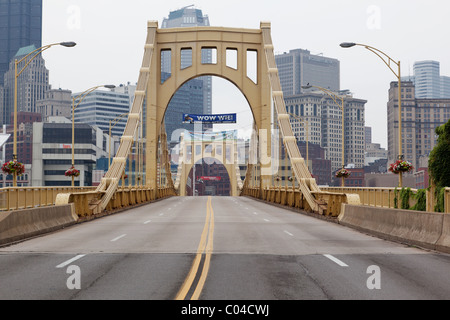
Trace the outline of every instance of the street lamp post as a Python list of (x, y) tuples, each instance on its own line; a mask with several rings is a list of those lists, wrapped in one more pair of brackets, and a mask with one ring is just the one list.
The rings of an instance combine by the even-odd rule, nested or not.
[[(306, 86), (302, 86), (303, 89), (317, 88), (325, 93), (329, 96), (330, 96), (337, 106), (341, 109), (342, 113), (342, 150), (341, 154), (342, 168), (343, 170), (345, 166), (345, 155), (344, 151), (345, 147), (345, 133), (344, 129), (345, 123), (344, 98), (335, 94), (329, 90), (318, 86), (309, 85), (309, 84)], [(344, 187), (345, 185), (345, 179), (346, 178), (342, 177), (341, 182), (341, 186)], [(340, 103), (336, 100), (339, 99)]]
[[(99, 85), (86, 90), (80, 94), (77, 97), (73, 97), (72, 102), (72, 168), (76, 167), (75, 166), (74, 152), (75, 146), (75, 126), (74, 124), (75, 110), (84, 99), (85, 97), (97, 89), (103, 87), (109, 89), (114, 89), (116, 85)], [(72, 184), (71, 182), (72, 188), (74, 185), (74, 176), (72, 176)], [(75, 101), (78, 101), (76, 105), (75, 106)]]
[[(35, 58), (44, 51), (54, 46), (59, 45), (66, 47), (72, 47), (76, 46), (76, 42), (59, 42), (61, 43), (56, 43), (44, 46), (37, 49), (31, 52), (19, 60), (15, 59), (15, 68), (14, 91), (14, 118), (13, 123), (14, 121), (13, 142), (13, 161), (17, 161), (17, 121), (18, 87), (17, 89), (18, 83), (18, 78), (22, 73)], [(14, 171), (13, 176), (13, 186), (16, 187), (17, 185), (17, 173), (18, 172)], [(24, 62), (25, 60), (25, 64), (22, 69), (18, 72), (18, 67), (20, 63)]]
[(309, 122), (306, 118), (304, 119), (296, 115), (289, 113), (287, 113), (301, 124), (303, 125), (306, 130), (306, 159), (308, 170), (310, 170), (311, 171), (309, 167), (309, 145), (308, 147), (309, 141)]
[[(399, 149), (398, 160), (403, 160), (404, 157), (402, 149), (402, 110), (401, 101), (402, 103), (401, 96), (401, 74), (400, 61), (395, 61), (385, 53), (380, 50), (373, 47), (367, 45), (350, 42), (344, 42), (339, 45), (343, 48), (350, 48), (356, 46), (361, 46), (372, 52), (378, 56), (394, 74), (398, 80), (398, 106), (399, 110), (398, 117), (398, 124), (399, 122), (398, 131)], [(402, 181), (402, 173), (400, 170), (399, 175), (399, 187), (401, 188), (403, 184)], [(391, 63), (395, 64), (397, 67), (397, 73), (394, 69)]]

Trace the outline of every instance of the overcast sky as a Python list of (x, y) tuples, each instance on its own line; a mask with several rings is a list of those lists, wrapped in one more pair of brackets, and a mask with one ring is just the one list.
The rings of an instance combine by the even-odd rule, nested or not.
[[(43, 45), (63, 41), (75, 41), (78, 45), (74, 48), (54, 47), (43, 54), (50, 73), (50, 84), (54, 87), (80, 92), (100, 84), (113, 84), (118, 85), (137, 81), (142, 60), (148, 20), (156, 20), (160, 25), (169, 12), (191, 4), (209, 16), (211, 25), (216, 26), (259, 29), (261, 21), (270, 21), (276, 54), (298, 48), (310, 50), (312, 54), (319, 54), (340, 60), (341, 66), (341, 89), (349, 89), (358, 98), (367, 100), (366, 109), (366, 125), (373, 128), (373, 141), (387, 148), (387, 101), (390, 82), (397, 79), (376, 55), (361, 47), (343, 49), (338, 45), (342, 42), (355, 42), (370, 45), (383, 51), (396, 61), (401, 61), (403, 76), (411, 75), (414, 61), (435, 60), (440, 62), (441, 75), (450, 76), (450, 2), (442, 0), (326, 0), (319, 1), (287, 0), (196, 0), (183, 1), (175, 0), (156, 1), (150, 0), (43, 0)], [(251, 111), (241, 93), (226, 81), (215, 81), (213, 91), (213, 112), (218, 113), (238, 112), (245, 119)], [(243, 127), (251, 125), (247, 122), (238, 124)]]

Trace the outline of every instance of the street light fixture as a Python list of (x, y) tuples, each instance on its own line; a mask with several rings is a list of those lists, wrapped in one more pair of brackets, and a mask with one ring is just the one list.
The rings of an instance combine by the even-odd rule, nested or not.
[[(344, 105), (344, 97), (339, 96), (335, 94), (329, 90), (318, 86), (309, 85), (309, 82), (306, 86), (302, 86), (302, 89), (307, 89), (316, 88), (322, 91), (332, 98), (336, 105), (341, 109), (342, 113), (342, 160), (341, 158), (342, 164), (342, 169), (344, 169), (345, 165), (345, 156), (344, 150), (345, 146), (344, 137), (345, 116)], [(345, 179), (346, 178), (342, 177), (341, 184), (342, 187), (346, 186), (345, 185)], [(341, 100), (339, 105), (337, 99)]]
[[(398, 80), (398, 109), (399, 107), (398, 120), (399, 125), (398, 128), (398, 135), (399, 143), (398, 141), (399, 149), (398, 160), (403, 160), (404, 158), (402, 147), (402, 110), (401, 101), (402, 103), (401, 96), (401, 74), (400, 61), (395, 61), (385, 53), (378, 49), (367, 45), (349, 42), (344, 42), (339, 45), (343, 48), (350, 48), (354, 46), (361, 46), (372, 52), (378, 56), (394, 74)], [(402, 173), (400, 170), (399, 175), (399, 187), (402, 188)], [(392, 63), (397, 66), (397, 73), (393, 68)]]
[[(99, 85), (86, 90), (80, 94), (76, 97), (73, 97), (72, 102), (72, 168), (76, 167), (75, 166), (74, 152), (75, 146), (75, 127), (74, 122), (75, 110), (84, 99), (88, 95), (97, 89), (103, 87), (109, 89), (113, 89), (117, 86), (113, 85)], [(71, 182), (72, 188), (74, 185), (74, 176), (72, 176), (72, 184)], [(75, 106), (75, 101), (78, 101), (76, 105)]]
[[(13, 161), (17, 161), (17, 114), (18, 92), (17, 94), (18, 88), (17, 89), (18, 82), (18, 78), (22, 73), (35, 58), (44, 51), (54, 46), (59, 45), (66, 47), (72, 47), (76, 46), (76, 42), (62, 42), (46, 45), (34, 50), (19, 60), (15, 59), (15, 73), (14, 96), (14, 117), (13, 146)], [(17, 172), (14, 171), (13, 176), (13, 186), (17, 188)], [(25, 64), (22, 69), (18, 72), (18, 65), (25, 61)]]
[(356, 45), (356, 43), (348, 42), (343, 42), (345, 43), (341, 43), (340, 46), (343, 48), (348, 48), (352, 47)]
[(76, 46), (76, 43), (74, 42), (61, 42), (60, 45), (66, 47), (72, 47)]

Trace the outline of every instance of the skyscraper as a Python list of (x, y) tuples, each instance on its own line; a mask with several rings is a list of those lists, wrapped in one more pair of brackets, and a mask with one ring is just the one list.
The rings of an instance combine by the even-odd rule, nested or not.
[[(37, 112), (36, 106), (37, 101), (45, 98), (45, 92), (51, 89), (49, 82), (49, 72), (45, 65), (45, 61), (40, 54), (27, 66), (18, 78), (17, 89), (17, 112)], [(15, 75), (15, 59), (19, 60), (36, 49), (37, 48), (33, 45), (21, 48), (20, 48), (11, 60), (8, 71), (4, 74), (4, 98), (3, 103), (0, 107), (0, 120), (1, 124), (10, 124), (11, 116), (14, 110), (14, 97)], [(19, 70), (23, 68), (26, 62), (19, 63)]]
[(296, 49), (275, 56), (276, 63), (279, 71), (280, 82), (285, 96), (300, 94), (304, 92), (301, 87), (308, 84), (325, 88), (334, 91), (340, 91), (340, 62), (336, 59), (324, 57), (323, 55), (312, 55), (309, 50)]
[(446, 99), (450, 98), (450, 77), (440, 75), (440, 64), (438, 61), (428, 60), (418, 61), (414, 63), (413, 72), (413, 76), (402, 77), (402, 81), (412, 81), (415, 86), (415, 98), (420, 99)]
[[(331, 160), (331, 170), (334, 172), (342, 167), (342, 111), (332, 98), (320, 91), (310, 91), (302, 94), (285, 97), (286, 111), (292, 115), (291, 122), (293, 132), (299, 141), (308, 141), (310, 143), (319, 145), (326, 150), (326, 154), (325, 159)], [(353, 164), (357, 168), (361, 168), (364, 166), (365, 136), (365, 106), (367, 100), (357, 99), (348, 94), (344, 101), (344, 159), (345, 165)], [(300, 118), (303, 122), (296, 120)], [(304, 158), (306, 154), (302, 154)]]
[[(420, 158), (428, 155), (437, 143), (437, 137), (435, 133), (435, 128), (447, 122), (450, 118), (450, 99), (416, 98), (415, 92), (416, 88), (413, 82), (404, 80), (401, 84), (402, 98), (402, 122), (401, 126), (402, 134), (402, 152), (404, 159), (410, 161), (415, 168), (419, 168)], [(388, 164), (392, 163), (396, 161), (399, 153), (399, 147), (398, 94), (398, 82), (391, 82), (389, 92), (389, 100), (387, 104), (388, 150)]]
[[(171, 135), (175, 130), (181, 128), (193, 131), (194, 127), (192, 124), (182, 124), (182, 112), (195, 113), (212, 114), (212, 77), (208, 76), (203, 77), (199, 77), (188, 82), (175, 94), (167, 109), (165, 120), (165, 124), (168, 140), (176, 139), (177, 135)], [(210, 25), (208, 16), (203, 14), (202, 10), (195, 9), (192, 5), (170, 12), (169, 17), (164, 19), (162, 23), (162, 28), (174, 28), (208, 26)], [(163, 55), (161, 70), (170, 74), (170, 62), (165, 60)], [(207, 63), (212, 61), (212, 52), (208, 52), (202, 56), (202, 61)], [(203, 130), (212, 127), (203, 124)], [(183, 56), (181, 59), (183, 68)], [(197, 91), (201, 88), (201, 92)]]
[(37, 48), (42, 46), (41, 40), (42, 36), (42, 0), (2, 0), (0, 3), (0, 87), (4, 84), (3, 74), (8, 70), (10, 61), (20, 48), (33, 45)]
[(193, 8), (193, 4), (174, 11), (170, 12), (169, 17), (164, 19), (162, 24), (162, 28), (190, 27), (197, 26), (209, 26), (210, 24), (209, 19), (207, 15), (203, 15), (202, 10), (197, 9)]
[[(124, 130), (127, 122), (127, 117), (118, 118), (123, 114), (130, 112), (130, 101), (129, 94), (111, 91), (101, 90), (96, 90), (88, 95), (75, 109), (75, 122), (79, 122), (98, 127), (105, 133), (109, 132), (110, 121), (116, 120), (117, 122), (111, 130), (112, 136), (122, 136)], [(75, 97), (79, 96), (79, 92), (72, 95)]]
[(435, 61), (421, 61), (414, 63), (414, 69), (416, 92), (416, 98), (440, 98), (440, 67), (439, 62)]
[(44, 98), (38, 101), (36, 105), (36, 112), (40, 113), (42, 117), (42, 122), (48, 122), (50, 117), (59, 116), (63, 116), (72, 119), (72, 92), (69, 90), (62, 90), (60, 87), (59, 89), (49, 90), (45, 93)]
[[(291, 123), (295, 135), (299, 141), (308, 141), (313, 144), (319, 145), (326, 150), (326, 159), (331, 161), (331, 168), (333, 172), (342, 167), (342, 111), (331, 98), (322, 91), (314, 89), (305, 90), (301, 87), (309, 85), (325, 88), (339, 95), (340, 87), (340, 63), (337, 59), (311, 54), (309, 50), (295, 49), (284, 53), (275, 55), (275, 59), (286, 104), (287, 112), (300, 118), (304, 122), (298, 122), (293, 116)], [(345, 164), (353, 164), (358, 168), (362, 168), (364, 164), (364, 108), (367, 101), (347, 96), (345, 100), (344, 130), (345, 134), (344, 142)]]

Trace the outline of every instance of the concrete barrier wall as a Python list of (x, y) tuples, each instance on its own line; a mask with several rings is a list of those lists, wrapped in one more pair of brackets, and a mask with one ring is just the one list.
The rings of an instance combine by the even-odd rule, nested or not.
[(444, 214), (443, 223), (442, 234), (440, 238), (437, 243), (437, 250), (446, 252), (450, 253), (450, 214), (446, 213), (448, 214)]
[(450, 253), (450, 219), (448, 214), (407, 210), (394, 209), (365, 206), (359, 206), (344, 204), (342, 206), (341, 213), (338, 218), (340, 224), (348, 226), (367, 233), (389, 240), (397, 241), (426, 248)]
[(56, 206), (38, 208), (34, 208), (15, 211), (10, 211), (0, 212), (0, 245), (3, 245), (35, 236), (60, 229), (77, 223), (78, 217), (75, 212), (73, 203), (68, 205)]

